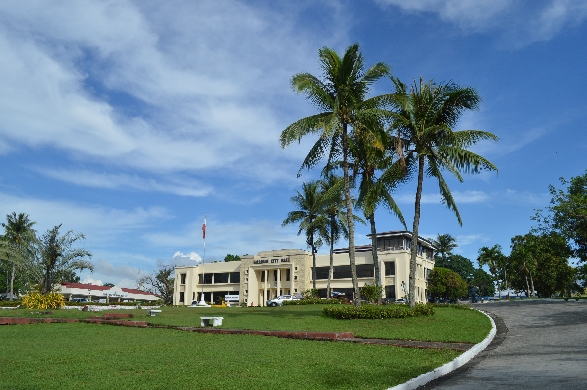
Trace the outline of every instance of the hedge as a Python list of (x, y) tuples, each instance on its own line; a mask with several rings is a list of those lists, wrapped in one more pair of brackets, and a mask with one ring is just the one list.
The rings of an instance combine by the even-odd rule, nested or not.
[(427, 316), (434, 315), (434, 309), (432, 305), (424, 304), (417, 304), (413, 309), (406, 305), (387, 305), (383, 306), (379, 305), (367, 305), (357, 306), (359, 307), (347, 305), (325, 307), (322, 311), (325, 316), (337, 319), (374, 319), (397, 318), (401, 318), (421, 316)]
[(298, 300), (284, 301), (283, 304), (286, 305), (308, 305), (323, 304), (327, 304), (331, 305), (334, 304), (336, 305), (346, 303), (345, 301), (334, 298), (327, 299), (313, 298), (303, 298)]

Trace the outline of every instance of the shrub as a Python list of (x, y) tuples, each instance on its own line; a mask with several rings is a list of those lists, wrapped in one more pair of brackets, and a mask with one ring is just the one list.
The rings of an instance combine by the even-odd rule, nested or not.
[(375, 284), (367, 284), (367, 283), (362, 287), (360, 289), (360, 296), (364, 298), (364, 299), (368, 301), (373, 302), (377, 300), (382, 297), (383, 290), (383, 286), (378, 286), (374, 283)]
[(23, 305), (29, 309), (59, 309), (65, 305), (65, 301), (64, 296), (58, 293), (51, 292), (44, 295), (37, 292), (32, 292), (25, 296), (22, 300)]
[(363, 305), (358, 307), (345, 305), (346, 306), (330, 306), (323, 308), (323, 314), (328, 317), (339, 319), (373, 319), (396, 318), (402, 318), (420, 316), (429, 316), (434, 314), (434, 309), (432, 305), (424, 304), (417, 304), (415, 308), (411, 308), (406, 305), (388, 305), (384, 306), (378, 305)]

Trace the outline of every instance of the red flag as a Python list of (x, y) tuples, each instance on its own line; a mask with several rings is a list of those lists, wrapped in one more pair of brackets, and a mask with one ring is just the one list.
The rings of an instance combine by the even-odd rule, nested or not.
[(202, 229), (203, 238), (205, 241), (206, 235), (206, 216), (204, 219), (204, 224), (203, 222)]

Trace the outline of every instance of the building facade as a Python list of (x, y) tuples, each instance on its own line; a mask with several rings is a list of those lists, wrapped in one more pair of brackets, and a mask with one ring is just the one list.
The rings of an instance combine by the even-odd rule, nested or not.
[(89, 284), (69, 282), (62, 282), (59, 287), (59, 293), (63, 295), (66, 301), (70, 301), (77, 298), (86, 299), (90, 302), (94, 301), (117, 302), (153, 302), (159, 300), (159, 297), (151, 293), (136, 289), (104, 286)]
[[(193, 301), (204, 301), (213, 302), (228, 296), (242, 304), (250, 306), (264, 306), (267, 300), (286, 294), (300, 294), (313, 287), (312, 272), (312, 256), (310, 252), (293, 249), (283, 249), (260, 252), (256, 255), (241, 256), (241, 261), (199, 264), (198, 266), (176, 266), (175, 271), (174, 305), (191, 305)], [(378, 261), (380, 269), (380, 283), (384, 288), (384, 298), (393, 299), (406, 297), (409, 290), (409, 265), (412, 234), (406, 231), (392, 231), (377, 234)], [(426, 302), (428, 273), (434, 268), (434, 246), (427, 240), (419, 237), (416, 280), (416, 298), (418, 302)], [(331, 291), (343, 293), (352, 300), (353, 294), (348, 248), (334, 250), (333, 265), (333, 277), (330, 283)], [(375, 282), (375, 271), (371, 246), (356, 246), (356, 268), (359, 287)], [(316, 287), (321, 297), (326, 297), (330, 260), (330, 254), (316, 254)]]

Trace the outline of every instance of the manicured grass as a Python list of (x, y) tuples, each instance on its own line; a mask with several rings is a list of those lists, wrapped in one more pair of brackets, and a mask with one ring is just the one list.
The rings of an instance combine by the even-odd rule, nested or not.
[[(447, 307), (436, 307), (434, 316), (393, 319), (369, 320), (338, 320), (322, 316), (322, 305), (309, 305), (305, 306), (288, 306), (269, 308), (244, 307), (216, 308), (163, 307), (160, 315), (156, 317), (148, 317), (145, 310), (120, 310), (119, 313), (133, 313), (136, 320), (147, 321), (154, 324), (164, 325), (187, 326), (200, 326), (200, 316), (224, 316), (222, 328), (239, 329), (309, 331), (354, 332), (357, 337), (453, 342), (466, 342), (477, 343), (483, 340), (490, 331), (491, 325), (487, 317), (474, 310), (466, 310)], [(17, 309), (15, 310), (1, 310), (0, 316), (54, 317), (85, 318), (91, 315), (100, 315), (100, 313), (90, 313), (77, 310), (53, 310), (51, 315), (30, 314), (40, 311), (36, 310)]]
[[(377, 345), (283, 339), (271, 337), (243, 335), (209, 335), (158, 328), (131, 328), (79, 323), (0, 326), (0, 388), (21, 389), (37, 388), (48, 389), (74, 388), (79, 389), (107, 388), (214, 389), (382, 389), (398, 384), (449, 361), (460, 353), (454, 351), (411, 349)], [(234, 309), (224, 311), (226, 319), (242, 324), (272, 322), (276, 317), (280, 325), (292, 320), (291, 316), (304, 315), (313, 311), (267, 310), (264, 321), (246, 319), (257, 309)], [(157, 320), (199, 317), (199, 308), (186, 315), (183, 308), (164, 308), (164, 314)], [(300, 321), (301, 326), (317, 323)], [(265, 312), (261, 311), (256, 316), (262, 318)]]

